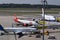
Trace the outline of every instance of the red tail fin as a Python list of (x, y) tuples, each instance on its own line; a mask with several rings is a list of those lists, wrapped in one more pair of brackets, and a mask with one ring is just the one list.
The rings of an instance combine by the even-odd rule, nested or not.
[(18, 20), (17, 21), (18, 17), (17, 19), (16, 14), (14, 14), (14, 21), (17, 22)]

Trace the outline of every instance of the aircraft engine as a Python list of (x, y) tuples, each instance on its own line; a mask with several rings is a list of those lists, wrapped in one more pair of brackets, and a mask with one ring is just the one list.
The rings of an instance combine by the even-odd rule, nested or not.
[(3, 36), (4, 34), (5, 33), (0, 33), (0, 36)]
[(22, 25), (27, 27), (29, 25), (25, 23)]
[(20, 38), (25, 35), (21, 32), (20, 33), (16, 33), (18, 34), (18, 38)]
[(31, 22), (30, 24), (28, 24), (24, 23), (23, 26), (27, 27), (28, 26), (32, 26)]
[(31, 27), (33, 25), (31, 21), (30, 24)]

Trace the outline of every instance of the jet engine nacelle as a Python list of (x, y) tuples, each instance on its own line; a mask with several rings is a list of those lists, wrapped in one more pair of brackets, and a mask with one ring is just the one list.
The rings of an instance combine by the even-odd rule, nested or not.
[(4, 34), (5, 33), (0, 33), (0, 36), (3, 36)]
[(20, 36), (17, 37), (20, 38), (25, 35), (21, 32), (16, 34)]
[(25, 24), (25, 23), (22, 25), (27, 27), (28, 26), (32, 26), (32, 24)]

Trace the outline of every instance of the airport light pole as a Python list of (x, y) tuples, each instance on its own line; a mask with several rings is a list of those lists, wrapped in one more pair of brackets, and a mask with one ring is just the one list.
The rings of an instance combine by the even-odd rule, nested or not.
[(43, 25), (42, 30), (43, 28), (43, 33), (42, 40), (44, 40), (44, 33), (45, 21), (45, 6), (47, 3), (47, 1), (46, 0), (42, 0), (42, 6), (43, 4), (42, 9), (42, 13)]

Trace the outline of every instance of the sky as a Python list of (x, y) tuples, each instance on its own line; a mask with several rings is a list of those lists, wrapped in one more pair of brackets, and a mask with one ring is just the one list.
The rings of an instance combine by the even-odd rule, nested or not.
[[(10, 3), (21, 4), (41, 4), (41, 0), (0, 0), (0, 4), (5, 3)], [(56, 5), (60, 5), (60, 0), (47, 0), (48, 4)]]

